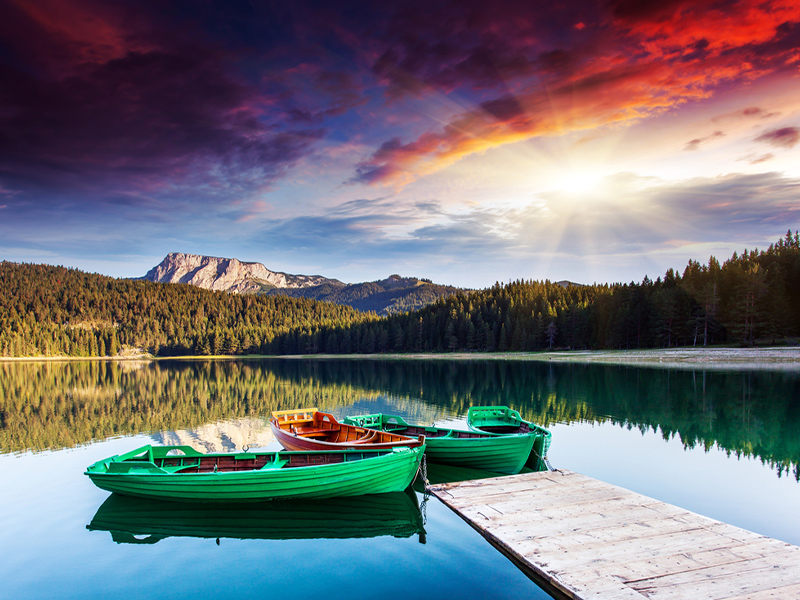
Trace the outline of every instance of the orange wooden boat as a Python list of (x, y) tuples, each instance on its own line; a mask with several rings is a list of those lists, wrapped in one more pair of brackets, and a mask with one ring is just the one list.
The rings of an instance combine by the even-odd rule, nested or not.
[(288, 450), (303, 451), (345, 449), (378, 450), (405, 447), (415, 448), (425, 444), (425, 437), (421, 435), (416, 438), (338, 422), (333, 415), (319, 411), (315, 408), (293, 410), (273, 411), (270, 426), (278, 442)]

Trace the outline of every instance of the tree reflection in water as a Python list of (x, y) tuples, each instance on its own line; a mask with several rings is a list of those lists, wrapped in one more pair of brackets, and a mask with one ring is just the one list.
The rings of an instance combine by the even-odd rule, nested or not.
[(660, 430), (665, 438), (679, 437), (685, 447), (719, 447), (736, 455), (758, 457), (781, 474), (788, 472), (800, 480), (800, 376), (787, 372), (709, 371), (511, 361), (379, 360), (268, 360), (130, 361), (0, 362), (0, 451), (9, 452), (70, 447), (111, 436), (181, 430), (232, 419), (264, 419), (274, 410), (312, 406), (334, 410), (365, 400), (384, 399), (406, 414), (440, 418), (461, 418), (472, 405), (509, 405), (519, 410), (526, 419), (539, 423), (606, 422), (647, 430)]

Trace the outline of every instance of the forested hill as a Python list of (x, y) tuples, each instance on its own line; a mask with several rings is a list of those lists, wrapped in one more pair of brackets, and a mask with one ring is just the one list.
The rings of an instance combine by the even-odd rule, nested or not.
[(800, 335), (800, 238), (791, 232), (764, 251), (746, 251), (740, 256), (736, 254), (722, 264), (713, 257), (705, 264), (690, 260), (682, 275), (671, 270), (654, 281), (646, 277), (642, 283), (583, 286), (531, 281), (520, 281), (469, 294), (450, 295), (423, 309), (345, 328), (329, 327), (302, 336), (290, 331), (282, 337), (284, 346), (321, 348), (325, 351), (343, 353), (481, 351), (531, 351), (549, 349), (645, 348), (718, 344), (741, 344), (772, 343)]
[(0, 263), (0, 356), (116, 356), (121, 350), (140, 348), (156, 355), (201, 354), (287, 354), (446, 351), (526, 351), (548, 349), (635, 348), (770, 343), (800, 336), (800, 237), (789, 233), (766, 250), (737, 253), (721, 264), (713, 256), (705, 265), (691, 260), (682, 274), (669, 270), (663, 278), (622, 285), (566, 285), (548, 282), (519, 281), (468, 294), (449, 295), (424, 308), (383, 318), (345, 306), (286, 296), (235, 295), (184, 285), (121, 280), (54, 266)]
[(440, 298), (460, 291), (467, 292), (455, 287), (435, 284), (428, 280), (393, 275), (384, 280), (346, 285), (338, 285), (327, 283), (321, 285), (290, 289), (274, 289), (267, 292), (272, 295), (285, 295), (293, 297), (302, 297), (347, 305), (362, 311), (372, 311), (380, 315), (394, 314), (420, 308), (430, 304)]
[(2, 262), (0, 266), (0, 356), (115, 356), (121, 352), (143, 350), (156, 355), (277, 353), (282, 351), (295, 352), (296, 348), (273, 345), (276, 337), (291, 331), (300, 333), (325, 327), (353, 325), (377, 319), (374, 314), (362, 313), (349, 307), (297, 298), (240, 295), (211, 291), (184, 284), (166, 284), (135, 280), (122, 280), (60, 267)]

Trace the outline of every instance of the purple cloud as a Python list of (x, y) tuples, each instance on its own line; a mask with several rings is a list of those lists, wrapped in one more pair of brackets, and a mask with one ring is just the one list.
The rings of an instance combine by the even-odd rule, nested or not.
[(716, 122), (729, 119), (750, 119), (754, 118), (761, 119), (767, 119), (772, 117), (779, 116), (780, 113), (772, 111), (768, 111), (758, 107), (749, 107), (730, 113), (728, 113), (712, 118), (712, 122)]
[(768, 131), (756, 138), (755, 141), (759, 142), (763, 142), (778, 148), (793, 148), (800, 140), (800, 128), (796, 127), (785, 127)]
[(701, 138), (697, 138), (692, 140), (688, 142), (684, 148), (685, 151), (690, 151), (697, 150), (701, 144), (725, 136), (725, 133), (721, 131), (716, 131), (711, 134), (707, 136)]

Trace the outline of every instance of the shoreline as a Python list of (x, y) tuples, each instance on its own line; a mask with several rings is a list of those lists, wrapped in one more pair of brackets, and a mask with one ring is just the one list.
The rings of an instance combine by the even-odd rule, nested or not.
[(704, 369), (741, 369), (800, 371), (800, 347), (783, 347), (756, 348), (684, 348), (632, 350), (598, 350), (541, 352), (445, 353), (381, 354), (357, 354), (337, 355), (323, 354), (301, 355), (237, 355), (156, 357), (148, 354), (110, 357), (0, 357), (0, 362), (39, 362), (94, 361), (138, 362), (180, 360), (254, 360), (277, 359), (300, 360), (407, 360), (512, 361), (545, 362), (565, 364), (596, 364), (663, 368)]
[(588, 364), (696, 370), (763, 370), (800, 371), (800, 347), (764, 347), (760, 348), (690, 348), (619, 350), (593, 350), (546, 352), (467, 353), (427, 354), (423, 353), (407, 354), (335, 355), (298, 355), (275, 357), (286, 359), (351, 359), (374, 360), (435, 360), (543, 362), (565, 364)]

